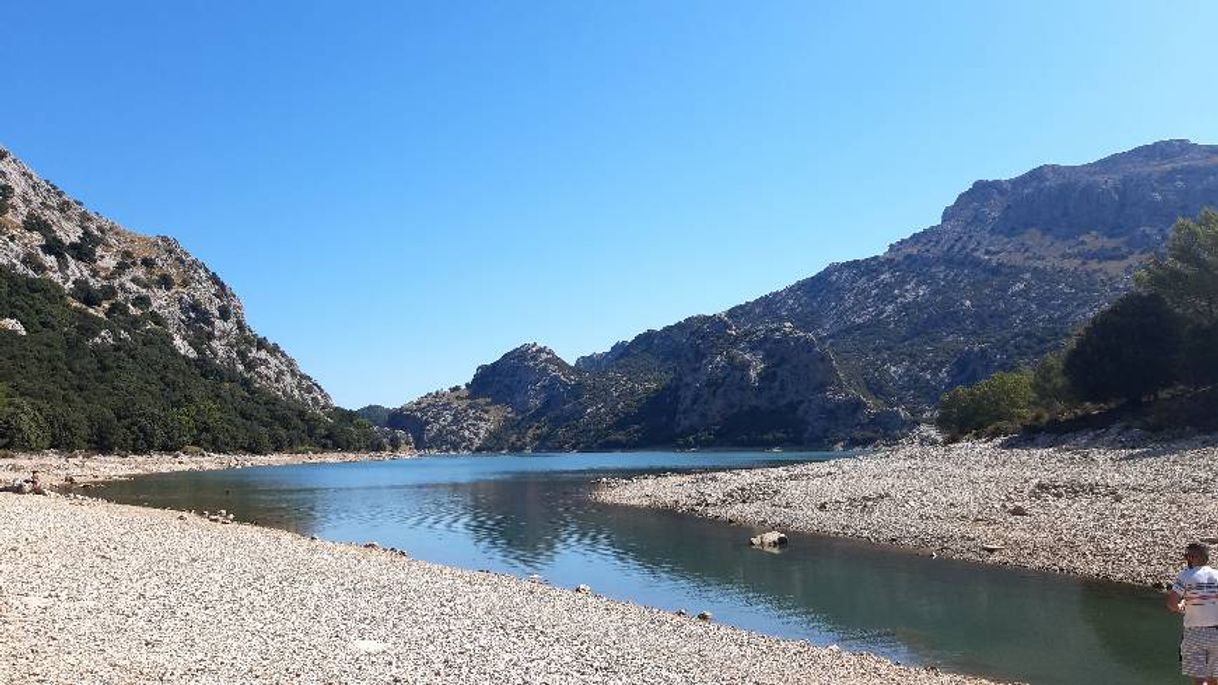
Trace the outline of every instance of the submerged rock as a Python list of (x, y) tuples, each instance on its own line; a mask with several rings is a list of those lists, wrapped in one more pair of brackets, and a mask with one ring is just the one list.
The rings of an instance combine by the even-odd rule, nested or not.
[(769, 531), (750, 538), (750, 545), (754, 547), (769, 548), (785, 547), (788, 543), (788, 539), (786, 535), (777, 531)]

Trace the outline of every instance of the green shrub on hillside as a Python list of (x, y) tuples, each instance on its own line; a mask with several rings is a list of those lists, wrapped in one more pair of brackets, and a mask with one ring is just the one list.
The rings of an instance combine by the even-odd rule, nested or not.
[(66, 252), (75, 259), (88, 263), (95, 263), (97, 255), (96, 250), (102, 241), (98, 235), (87, 229), (83, 230), (80, 239), (71, 243), (66, 246)]
[(1088, 323), (1067, 353), (1064, 364), (1064, 371), (1074, 392), (1080, 399), (1098, 402), (1121, 400), (1135, 403), (1172, 385), (1175, 381), (1183, 327), (1181, 319), (1158, 294), (1135, 292), (1127, 294), (1098, 314)]
[(1077, 401), (1064, 370), (1065, 353), (1061, 351), (1047, 353), (1033, 367), (1032, 385), (1035, 405), (1033, 413), (1040, 412), (1045, 418), (1056, 416)]
[(1188, 380), (1190, 384), (1199, 387), (1208, 387), (1218, 384), (1218, 323), (1208, 325), (1190, 325), (1185, 331), (1181, 345), (1180, 362), (1180, 377)]
[(0, 216), (7, 214), (10, 208), (10, 202), (14, 195), (14, 190), (11, 185), (5, 184), (0, 184)]
[(1181, 218), (1174, 226), (1164, 255), (1152, 259), (1136, 276), (1136, 281), (1140, 287), (1161, 296), (1171, 308), (1192, 323), (1200, 325), (1218, 324), (1218, 211), (1206, 208), (1195, 221)]
[(51, 430), (45, 417), (32, 402), (20, 397), (3, 400), (0, 404), (0, 447), (9, 449), (32, 450), (42, 450), (51, 446)]
[(1035, 398), (1033, 386), (1033, 372), (1026, 370), (1010, 372), (999, 372), (971, 386), (955, 388), (944, 395), (940, 403), (940, 411), (937, 424), (950, 435), (957, 437), (978, 432), (1012, 432), (1031, 415)]
[(40, 275), (46, 273), (48, 269), (42, 260), (36, 253), (28, 252), (21, 258), (21, 264), (25, 266), (35, 273)]
[(73, 283), (70, 293), (71, 297), (81, 303), (89, 307), (98, 307), (105, 299), (102, 292), (83, 279), (76, 279)]

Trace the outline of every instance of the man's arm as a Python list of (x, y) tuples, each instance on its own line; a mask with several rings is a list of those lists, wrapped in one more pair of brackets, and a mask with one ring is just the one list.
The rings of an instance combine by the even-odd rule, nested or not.
[(1169, 611), (1173, 613), (1184, 613), (1182, 598), (1180, 594), (1173, 588), (1168, 592), (1166, 600), (1166, 606)]

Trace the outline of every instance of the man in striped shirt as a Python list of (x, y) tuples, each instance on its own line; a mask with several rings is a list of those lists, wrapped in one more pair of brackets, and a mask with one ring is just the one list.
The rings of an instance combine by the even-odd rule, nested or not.
[(1185, 550), (1185, 557), (1188, 567), (1177, 576), (1168, 594), (1167, 603), (1169, 610), (1183, 614), (1184, 627), (1180, 651), (1183, 674), (1193, 679), (1194, 685), (1218, 685), (1218, 572), (1209, 566), (1209, 549), (1207, 545), (1198, 542), (1189, 544)]

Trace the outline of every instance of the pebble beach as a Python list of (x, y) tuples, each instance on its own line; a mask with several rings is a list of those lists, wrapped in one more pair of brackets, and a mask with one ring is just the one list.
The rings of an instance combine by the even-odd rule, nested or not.
[(145, 474), (184, 471), (196, 471), (295, 464), (351, 462), (410, 458), (414, 453), (325, 452), (316, 453), (225, 454), (204, 452), (196, 454), (170, 453), (122, 455), (48, 451), (32, 453), (19, 453), (0, 459), (0, 482), (28, 477), (36, 471), (49, 487), (80, 486), (99, 481), (121, 479)]
[(766, 469), (655, 476), (604, 483), (595, 496), (606, 502), (678, 510), (765, 529), (774, 528), (857, 538), (916, 551), (985, 563), (1009, 565), (1162, 588), (1180, 569), (1181, 550), (1191, 539), (1218, 542), (1218, 448), (1210, 438), (1127, 448), (1069, 444), (1053, 446), (1008, 446), (998, 441), (961, 443), (947, 446), (905, 445), (832, 461)]
[(963, 684), (987, 682), (980, 679), (897, 665), (877, 657), (767, 637), (719, 624), (605, 599), (586, 589), (562, 588), (502, 575), (463, 570), (416, 561), (396, 551), (327, 542), (243, 524), (224, 525), (185, 513), (130, 507), (77, 496), (0, 494), (0, 538), (5, 546), (0, 577), (0, 682), (11, 683), (648, 683), (812, 683), (846, 685), (870, 683)]

